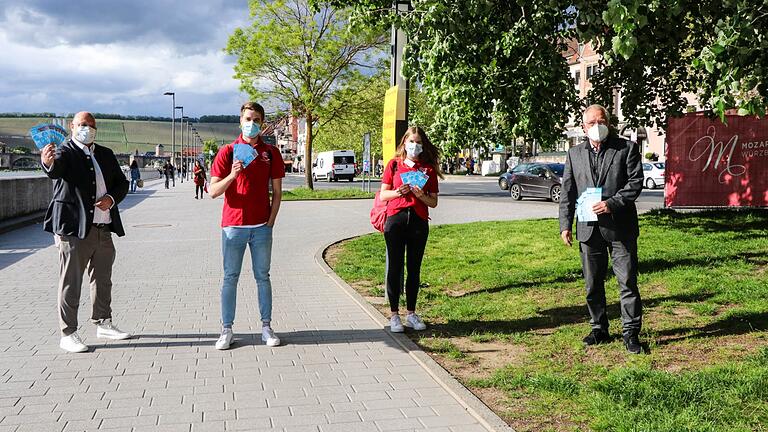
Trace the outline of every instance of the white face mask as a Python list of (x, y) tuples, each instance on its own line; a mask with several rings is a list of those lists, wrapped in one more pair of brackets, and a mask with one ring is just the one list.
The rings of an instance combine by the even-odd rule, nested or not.
[(608, 137), (609, 131), (608, 126), (601, 124), (596, 124), (591, 127), (587, 130), (587, 135), (591, 141), (598, 142), (602, 142)]
[(97, 131), (96, 128), (86, 125), (81, 125), (76, 128), (72, 136), (79, 142), (86, 145), (89, 145), (93, 143), (95, 139)]
[(421, 152), (422, 154), (422, 145), (414, 142), (412, 141), (407, 141), (405, 147), (406, 152), (409, 157), (417, 157)]

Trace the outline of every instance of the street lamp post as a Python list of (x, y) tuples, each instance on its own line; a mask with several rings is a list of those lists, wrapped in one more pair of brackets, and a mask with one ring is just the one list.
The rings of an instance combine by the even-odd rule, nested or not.
[[(184, 119), (185, 119), (183, 106), (176, 106), (175, 109), (181, 111), (180, 121), (181, 141), (180, 146), (181, 144), (182, 156), (183, 154), (184, 130)], [(174, 152), (174, 160), (176, 168), (178, 171), (180, 168), (180, 164), (176, 163), (177, 162), (176, 157)], [(180, 170), (179, 173), (180, 175)]]
[[(175, 113), (176, 109), (175, 102), (175, 92), (165, 92), (164, 95), (173, 97), (172, 98), (172, 126), (171, 130), (172, 140), (172, 156), (175, 152)], [(173, 155), (170, 160), (173, 161)]]

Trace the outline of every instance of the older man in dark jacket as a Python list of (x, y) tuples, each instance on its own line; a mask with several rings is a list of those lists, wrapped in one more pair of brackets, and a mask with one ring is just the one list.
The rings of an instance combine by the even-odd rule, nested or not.
[(620, 297), (624, 344), (629, 353), (638, 353), (642, 351), (639, 339), (642, 321), (642, 305), (637, 283), (638, 268), (637, 241), (639, 230), (635, 201), (642, 190), (643, 174), (639, 149), (636, 143), (609, 134), (609, 115), (602, 106), (592, 105), (585, 110), (582, 124), (589, 141), (569, 149), (564, 172), (559, 216), (561, 236), (566, 245), (572, 245), (572, 227), (576, 211), (577, 198), (590, 188), (600, 188), (601, 200), (588, 209), (596, 215), (596, 221), (577, 220), (577, 233), (587, 294), (586, 298), (591, 320), (592, 331), (584, 340), (584, 344), (591, 345), (609, 342), (608, 319), (606, 312), (605, 279), (607, 275), (609, 251), (613, 264), (613, 270), (620, 288)]
[(131, 335), (120, 330), (112, 323), (111, 297), (112, 285), (112, 268), (115, 258), (115, 250), (112, 240), (112, 233), (123, 236), (124, 232), (117, 204), (123, 200), (128, 190), (128, 182), (111, 150), (93, 143), (96, 133), (96, 121), (90, 113), (80, 112), (74, 116), (71, 125), (71, 139), (57, 148), (52, 144), (45, 147), (41, 153), (41, 161), (45, 172), (54, 182), (53, 199), (45, 215), (44, 230), (53, 233), (59, 252), (60, 270), (58, 288), (59, 318), (62, 336), (59, 347), (70, 352), (83, 352), (89, 350), (78, 334), (78, 312), (83, 274), (87, 268), (90, 279), (92, 310), (91, 320), (97, 327), (96, 337), (111, 339), (126, 339)]

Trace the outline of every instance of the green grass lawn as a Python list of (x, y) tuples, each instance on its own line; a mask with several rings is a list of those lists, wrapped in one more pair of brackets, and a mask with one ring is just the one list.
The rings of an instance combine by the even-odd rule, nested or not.
[(346, 199), (373, 198), (375, 193), (365, 192), (355, 188), (331, 189), (319, 189), (311, 190), (305, 187), (301, 187), (290, 190), (283, 190), (283, 200), (286, 201), (309, 200), (323, 200)]
[[(519, 431), (768, 431), (768, 211), (746, 211), (690, 213), (659, 211), (641, 216), (639, 245), (640, 272), (639, 283), (645, 309), (643, 334), (649, 353), (638, 357), (627, 354), (620, 340), (620, 316), (616, 280), (610, 276), (606, 286), (614, 343), (586, 349), (580, 341), (589, 331), (578, 249), (562, 246), (556, 220), (492, 222), (432, 227), (422, 270), (422, 284), (418, 309), (430, 326), (426, 332), (411, 337)], [(366, 296), (381, 296), (383, 283), (384, 245), (382, 234), (372, 234), (348, 241), (327, 253), (335, 272)]]

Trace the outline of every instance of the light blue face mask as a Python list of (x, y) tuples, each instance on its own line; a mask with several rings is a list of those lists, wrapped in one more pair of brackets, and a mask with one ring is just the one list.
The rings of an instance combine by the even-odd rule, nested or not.
[(250, 138), (256, 137), (260, 132), (260, 126), (256, 122), (251, 121), (242, 123), (242, 130), (243, 136)]

